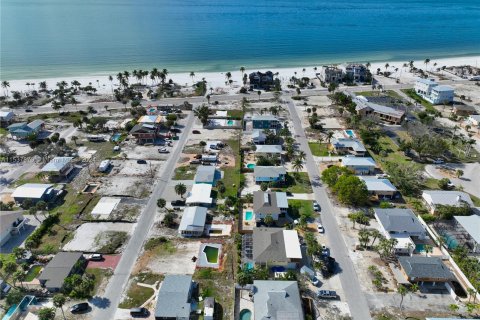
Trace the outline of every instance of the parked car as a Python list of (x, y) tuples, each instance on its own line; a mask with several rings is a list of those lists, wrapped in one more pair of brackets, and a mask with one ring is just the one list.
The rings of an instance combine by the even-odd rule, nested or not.
[(118, 151), (116, 152), (120, 151), (120, 146), (114, 146), (113, 151)]
[(434, 164), (443, 164), (444, 162), (445, 161), (439, 158), (438, 158), (434, 160), (433, 163)]
[(317, 229), (319, 233), (324, 233), (325, 231), (323, 225), (320, 223), (317, 224)]
[(313, 207), (314, 211), (319, 212), (321, 211), (321, 208), (317, 201), (313, 201)]
[(101, 254), (93, 254), (89, 255), (88, 259), (91, 261), (102, 261), (103, 259), (103, 255)]
[(376, 174), (376, 178), (389, 178), (389, 175), (384, 173), (380, 174)]
[(70, 312), (74, 314), (76, 313), (80, 313), (85, 311), (89, 309), (89, 304), (86, 302), (82, 303), (80, 303), (76, 304), (71, 307), (70, 308)]
[(195, 134), (200, 134), (202, 133), (198, 130), (193, 130), (192, 133)]
[(322, 248), (322, 256), (329, 257), (330, 255), (330, 249), (325, 247), (326, 248)]
[(130, 315), (133, 317), (146, 317), (150, 314), (149, 313), (148, 309), (142, 307), (140, 308), (134, 308), (130, 309)]
[(202, 155), (200, 154), (198, 154), (193, 157), (196, 159), (202, 159)]
[(447, 188), (451, 189), (455, 188), (455, 185), (451, 182), (452, 181), (448, 179), (447, 185), (446, 183)]
[(163, 147), (161, 148), (159, 148), (158, 151), (160, 153), (169, 153), (169, 150), (167, 148)]
[(185, 202), (186, 204), (185, 200), (173, 200), (175, 201), (171, 201), (171, 205), (174, 207), (176, 207), (185, 206)]
[(314, 286), (318, 286), (320, 283), (320, 281), (314, 276), (311, 278), (309, 278), (310, 281)]
[(318, 290), (317, 295), (318, 298), (327, 299), (335, 299), (338, 297), (336, 293), (336, 291), (330, 290)]
[(137, 164), (147, 164), (147, 161), (145, 160), (137, 160)]
[(199, 160), (195, 160), (197, 159), (190, 161), (190, 164), (201, 164), (201, 161)]

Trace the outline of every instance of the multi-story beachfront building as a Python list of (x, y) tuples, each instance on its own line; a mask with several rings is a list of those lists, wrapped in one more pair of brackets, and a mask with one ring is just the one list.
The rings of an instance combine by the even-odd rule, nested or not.
[(445, 85), (440, 85), (436, 83), (434, 79), (424, 79), (418, 78), (415, 84), (415, 92), (430, 103), (435, 104), (449, 103), (453, 102), (454, 96), (454, 91), (453, 87)]
[(335, 66), (322, 66), (322, 71), (320, 74), (321, 80), (325, 82), (326, 83), (338, 83), (342, 82), (344, 77), (344, 73), (342, 69), (338, 68)]

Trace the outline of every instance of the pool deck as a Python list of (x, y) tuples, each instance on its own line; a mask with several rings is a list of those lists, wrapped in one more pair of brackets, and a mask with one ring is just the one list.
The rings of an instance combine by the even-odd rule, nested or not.
[[(223, 254), (222, 249), (222, 244), (216, 243), (202, 243), (199, 250), (197, 263), (197, 267), (204, 268), (213, 268), (218, 269), (220, 266), (222, 254)], [(204, 252), (204, 248), (207, 246), (217, 248), (219, 251), (218, 256), (217, 263), (212, 263), (208, 262), (206, 255)]]
[(251, 311), (251, 320), (255, 319), (254, 314), (254, 304), (253, 299), (249, 297), (249, 290), (240, 290), (239, 299), (239, 312), (240, 312), (245, 309), (247, 309)]
[[(253, 212), (253, 206), (252, 204), (248, 204), (246, 209), (243, 210), (242, 215), (242, 230), (247, 230), (251, 231), (256, 225), (256, 221)], [(245, 220), (245, 216), (247, 211), (251, 211), (252, 213), (252, 219), (250, 220)]]

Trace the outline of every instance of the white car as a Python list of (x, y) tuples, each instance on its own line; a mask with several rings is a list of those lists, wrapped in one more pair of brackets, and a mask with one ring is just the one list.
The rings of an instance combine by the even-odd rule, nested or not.
[(88, 260), (95, 261), (99, 261), (103, 260), (103, 255), (101, 254), (91, 254), (88, 258)]
[(319, 233), (323, 233), (325, 232), (324, 228), (322, 224), (318, 223), (317, 226), (318, 231)]
[(314, 211), (318, 212), (321, 211), (320, 205), (319, 205), (317, 201), (313, 201), (313, 207)]
[(164, 148), (159, 148), (158, 151), (160, 153), (169, 153), (169, 151), (167, 149), (167, 148), (162, 147)]
[(379, 178), (389, 178), (389, 175), (387, 174), (383, 173), (381, 174), (376, 174), (376, 177)]

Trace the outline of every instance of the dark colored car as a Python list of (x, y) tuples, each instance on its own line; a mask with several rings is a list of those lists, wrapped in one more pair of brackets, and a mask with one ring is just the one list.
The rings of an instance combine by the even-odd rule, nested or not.
[(137, 164), (147, 164), (147, 161), (145, 160), (137, 160)]
[(70, 308), (70, 312), (73, 313), (80, 313), (85, 311), (89, 309), (89, 304), (86, 302), (82, 303), (80, 303), (76, 304), (71, 307)]
[(201, 164), (201, 161), (199, 160), (194, 160), (190, 161), (190, 164)]
[(171, 205), (175, 207), (175, 206), (179, 207), (177, 206), (185, 206), (185, 202), (186, 204), (185, 200), (175, 200), (171, 202)]
[(193, 157), (196, 159), (202, 159), (202, 155), (200, 154), (198, 154)]
[(318, 298), (327, 299), (336, 299), (337, 297), (337, 295), (335, 291), (331, 290), (320, 290), (317, 292), (317, 296)]
[(141, 308), (134, 308), (130, 309), (130, 315), (134, 317), (147, 317), (149, 314), (149, 310), (143, 307)]
[(193, 130), (192, 133), (195, 134), (200, 134), (202, 133), (198, 130)]

